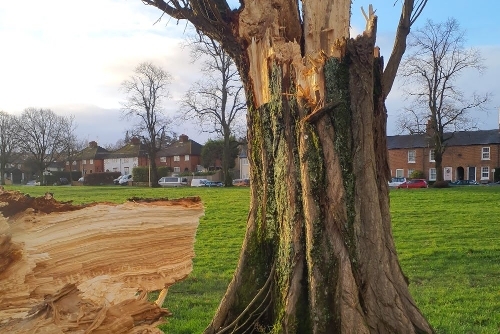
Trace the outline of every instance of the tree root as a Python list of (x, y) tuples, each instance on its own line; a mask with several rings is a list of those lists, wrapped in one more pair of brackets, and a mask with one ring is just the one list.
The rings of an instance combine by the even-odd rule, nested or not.
[[(268, 310), (272, 303), (272, 291), (274, 279), (275, 266), (274, 263), (272, 267), (266, 282), (260, 290), (241, 313), (236, 318), (233, 322), (215, 332), (216, 334), (233, 333), (251, 333), (256, 326), (258, 321)], [(241, 325), (239, 321), (243, 321)]]

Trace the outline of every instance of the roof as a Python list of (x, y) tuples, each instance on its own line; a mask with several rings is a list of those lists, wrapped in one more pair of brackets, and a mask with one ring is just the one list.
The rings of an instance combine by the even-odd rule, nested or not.
[(142, 144), (143, 143), (138, 144), (134, 144), (131, 142), (115, 151), (111, 152), (108, 153), (105, 158), (108, 159), (130, 158), (134, 157), (147, 156), (147, 150), (146, 145)]
[(99, 146), (93, 147), (88, 146), (84, 149), (77, 154), (76, 157), (77, 160), (95, 159), (97, 160), (106, 158), (107, 156), (110, 152), (104, 148)]
[(159, 151), (158, 156), (163, 156), (167, 157), (171, 156), (194, 155), (201, 156), (202, 145), (193, 140), (190, 139), (186, 141), (178, 141), (170, 145), (160, 152)]
[[(445, 133), (443, 137), (449, 138), (446, 142), (446, 146), (462, 146), (477, 145), (500, 144), (500, 132), (497, 128), (492, 130), (462, 131), (451, 133)], [(387, 143), (388, 149), (421, 148), (432, 146), (431, 139), (427, 134), (417, 134), (413, 135), (407, 135), (387, 136)]]

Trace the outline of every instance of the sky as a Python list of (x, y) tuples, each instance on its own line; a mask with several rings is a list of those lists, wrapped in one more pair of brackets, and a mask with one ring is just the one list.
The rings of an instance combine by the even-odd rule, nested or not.
[[(131, 126), (132, 122), (121, 117), (120, 107), (126, 96), (120, 89), (120, 83), (129, 78), (138, 64), (146, 61), (162, 67), (173, 75), (173, 81), (170, 87), (171, 98), (165, 105), (168, 114), (175, 119), (180, 100), (191, 84), (200, 78), (199, 66), (191, 62), (188, 50), (182, 47), (189, 25), (184, 21), (177, 21), (161, 15), (158, 9), (145, 5), (139, 0), (88, 0), (81, 2), (62, 0), (27, 0), (23, 1), (0, 1), (0, 110), (19, 115), (27, 107), (48, 108), (61, 115), (74, 115), (77, 125), (76, 133), (83, 140), (95, 140), (102, 146), (115, 143), (124, 137), (125, 130)], [(483, 74), (465, 73), (459, 80), (460, 88), (466, 93), (476, 92), (493, 94), (485, 112), (477, 113), (479, 129), (489, 129), (498, 128), (498, 114), (500, 106), (500, 31), (496, 18), (500, 10), (500, 0), (476, 0), (473, 5), (467, 0), (429, 0), (428, 4), (415, 26), (422, 26), (427, 19), (442, 22), (453, 16), (467, 32), (468, 47), (480, 49), (487, 69)], [(401, 0), (377, 0), (365, 1), (353, 0), (351, 25), (353, 34), (361, 32), (365, 24), (360, 8), (372, 3), (378, 17), (377, 43), (387, 61), (391, 50), (400, 12)], [(388, 122), (388, 135), (397, 135), (396, 118), (406, 103), (401, 88), (401, 83), (397, 81), (386, 102), (389, 113)], [(189, 122), (177, 123), (174, 130), (179, 134), (183, 133), (203, 144), (210, 136), (199, 132), (199, 127)], [(233, 0), (229, 2), (235, 6), (238, 2)]]

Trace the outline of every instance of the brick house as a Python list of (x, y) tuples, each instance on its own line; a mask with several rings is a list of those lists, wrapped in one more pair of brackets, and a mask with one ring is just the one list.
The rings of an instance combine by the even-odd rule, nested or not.
[(171, 167), (175, 173), (186, 172), (193, 172), (200, 171), (201, 167), (201, 155), (202, 145), (190, 139), (187, 135), (183, 134), (179, 136), (179, 140), (168, 146), (157, 154), (157, 167), (164, 166)]
[[(443, 155), (442, 163), (444, 180), (475, 180), (483, 183), (492, 182), (495, 168), (500, 168), (500, 130), (493, 130), (466, 131), (444, 134), (450, 138), (446, 143), (446, 149)], [(425, 134), (388, 136), (387, 140), (390, 170), (393, 177), (408, 177), (413, 171), (418, 170), (423, 172), (429, 181), (434, 181), (436, 177), (434, 154), (429, 136)]]
[(88, 146), (81, 151), (74, 157), (74, 161), (66, 161), (65, 171), (81, 171), (83, 176), (88, 173), (99, 172), (104, 172), (104, 160), (110, 152), (104, 148), (98, 146), (97, 141), (91, 141)]
[(133, 168), (141, 166), (148, 166), (148, 158), (147, 149), (145, 145), (141, 143), (139, 138), (133, 137), (129, 143), (117, 150), (109, 153), (104, 159), (104, 171), (109, 172), (121, 172), (123, 175), (132, 173)]

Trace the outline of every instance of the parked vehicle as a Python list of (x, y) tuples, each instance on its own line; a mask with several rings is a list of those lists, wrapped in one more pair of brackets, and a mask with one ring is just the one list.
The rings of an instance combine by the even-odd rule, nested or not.
[(393, 177), (388, 183), (389, 187), (396, 187), (407, 181), (406, 178), (402, 177)]
[(200, 187), (205, 186), (205, 183), (209, 180), (205, 179), (192, 179), (191, 182), (191, 187)]
[(35, 180), (30, 180), (25, 184), (28, 186), (40, 186), (40, 182)]
[(473, 180), (456, 180), (458, 181), (450, 182), (449, 181), (449, 185), (452, 186), (458, 186), (475, 185), (479, 185), (479, 183), (477, 181)]
[(129, 180), (130, 181), (133, 181), (133, 178), (131, 174), (127, 174), (123, 176), (122, 176), (119, 182), (119, 185), (128, 185)]
[(423, 179), (414, 179), (404, 182), (398, 186), (397, 185), (397, 189), (410, 188), (427, 188), (428, 186), (427, 181)]
[(84, 181), (84, 177), (83, 176), (79, 178), (78, 181), (78, 182), (83, 183)]
[(120, 183), (121, 178), (125, 176), (126, 175), (122, 175), (117, 178), (113, 180), (113, 182), (115, 185), (119, 185)]
[(69, 185), (70, 183), (68, 179), (63, 177), (64, 178), (59, 178), (59, 179), (56, 183), (56, 185)]
[(486, 185), (491, 186), (500, 186), (500, 181), (495, 182), (489, 183)]
[(234, 179), (232, 182), (233, 186), (249, 186), (250, 184), (250, 180), (248, 179)]
[(217, 181), (207, 181), (204, 186), (207, 187), (222, 187), (224, 186), (223, 182)]
[(174, 187), (187, 186), (188, 182), (187, 178), (183, 177), (162, 177), (158, 182), (159, 185), (163, 187)]

